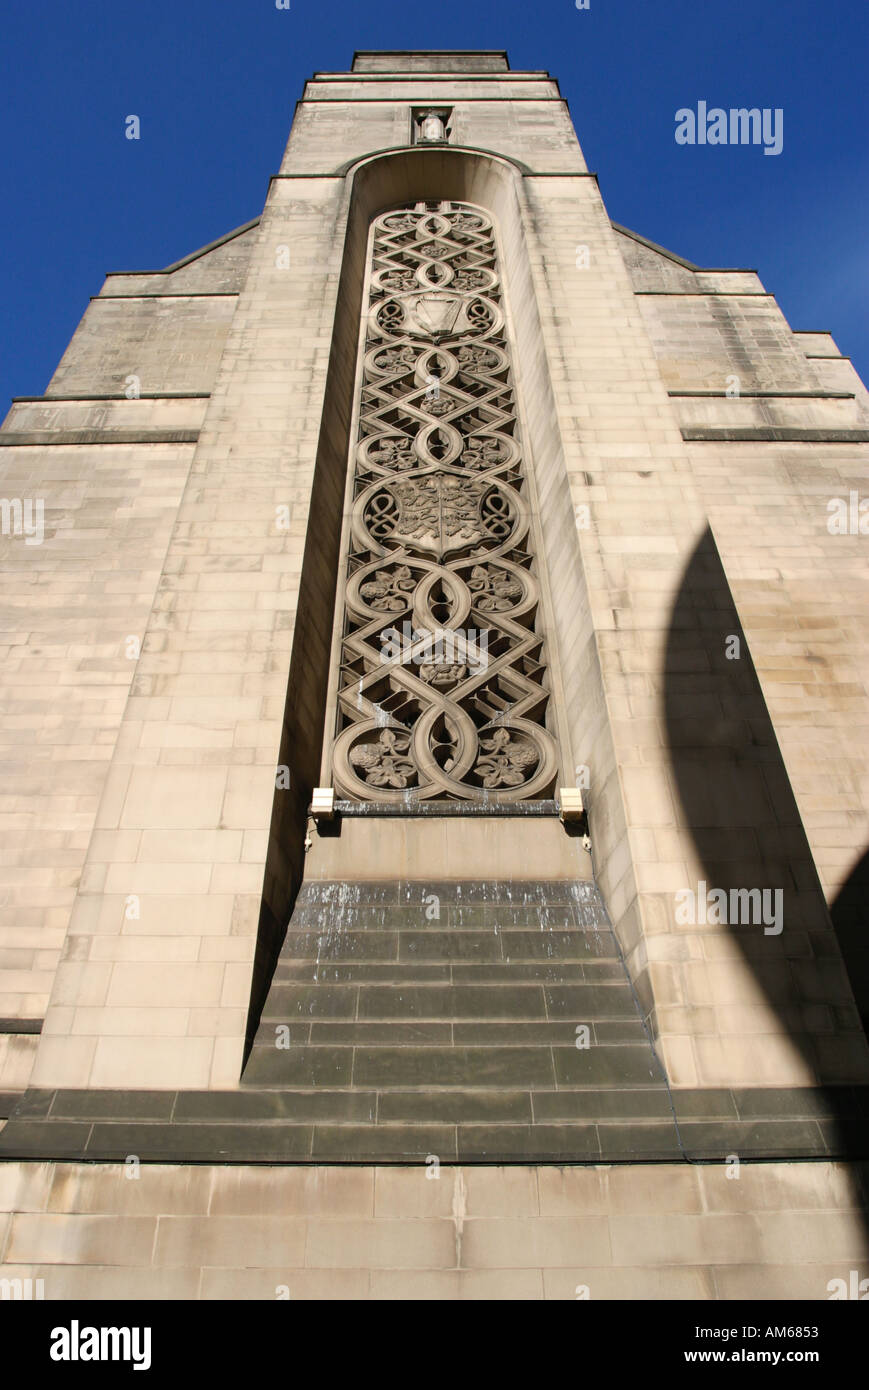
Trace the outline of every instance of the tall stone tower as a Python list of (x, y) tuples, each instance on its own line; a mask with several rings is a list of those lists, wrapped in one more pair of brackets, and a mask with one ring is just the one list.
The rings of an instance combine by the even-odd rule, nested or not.
[(793, 331), (753, 270), (702, 269), (611, 222), (552, 77), (510, 69), (504, 52), (363, 53), (347, 73), (319, 73), (308, 83), (260, 217), (162, 271), (114, 272), (89, 307), (43, 397), (16, 399), (1, 432), (5, 586), (2, 823), (0, 1257), (7, 1277), (44, 1277), (47, 1296), (380, 1296), (635, 1297), (827, 1296), (827, 1284), (866, 1256), (855, 1160), (866, 1156), (866, 829), (869, 804), (869, 649), (863, 484), (869, 463), (869, 397), (827, 333)]

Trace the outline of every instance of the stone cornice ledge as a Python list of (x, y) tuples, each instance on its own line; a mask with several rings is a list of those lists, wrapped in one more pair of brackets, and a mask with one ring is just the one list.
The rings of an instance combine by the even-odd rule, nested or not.
[(787, 442), (844, 444), (869, 443), (869, 429), (852, 428), (836, 429), (812, 427), (736, 427), (726, 428), (699, 426), (683, 426), (680, 431), (685, 442)]

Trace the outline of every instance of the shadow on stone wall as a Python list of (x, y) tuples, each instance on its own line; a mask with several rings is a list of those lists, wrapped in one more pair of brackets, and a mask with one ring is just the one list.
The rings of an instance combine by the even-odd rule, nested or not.
[(278, 764), (289, 770), (289, 787), (275, 787), (242, 1067), (246, 1065), (304, 868), (306, 827), (312, 791), (319, 781), (328, 686), (335, 593), (344, 510), (344, 494), (361, 298), (362, 278), (352, 254), (345, 254), (337, 298), (334, 328), (324, 394), (324, 406), (311, 487)]
[(869, 1036), (869, 848), (855, 866), (830, 908), (830, 914), (861, 1017), (864, 1032)]
[[(852, 1120), (848, 1105), (848, 1063), (864, 1042), (859, 1020), (848, 998), (847, 977), (865, 1020), (867, 1001), (867, 954), (864, 941), (869, 853), (862, 859), (829, 912), (760, 685), (713, 536), (707, 528), (688, 564), (672, 615), (665, 656), (664, 711), (671, 763), (684, 819), (701, 858), (708, 891), (761, 888), (782, 889), (784, 927), (780, 935), (765, 935), (762, 925), (731, 926), (731, 932), (765, 994), (831, 1104), (846, 1153)], [(739, 659), (727, 659), (728, 639), (739, 638)]]

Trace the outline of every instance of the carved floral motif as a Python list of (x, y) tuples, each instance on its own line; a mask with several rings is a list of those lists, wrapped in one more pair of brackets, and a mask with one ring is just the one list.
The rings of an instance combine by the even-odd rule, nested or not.
[(416, 352), (408, 343), (397, 347), (389, 347), (376, 356), (376, 365), (383, 371), (394, 371), (404, 366), (413, 367), (416, 359)]
[(376, 450), (372, 449), (369, 453), (369, 458), (379, 466), (399, 471), (415, 467), (417, 463), (412, 451), (412, 441), (405, 436), (380, 440)]
[(380, 277), (382, 285), (393, 291), (399, 292), (404, 291), (408, 292), (416, 288), (416, 278), (412, 271), (393, 270), (385, 273)]
[(416, 770), (413, 761), (405, 756), (409, 743), (409, 736), (387, 728), (382, 731), (376, 744), (361, 743), (354, 746), (349, 752), (349, 760), (362, 774), (369, 785), (376, 787), (403, 788), (407, 787)]
[(392, 571), (384, 569), (376, 571), (374, 580), (360, 585), (360, 594), (371, 608), (385, 612), (399, 612), (408, 606), (408, 597), (415, 589), (415, 581), (408, 566), (398, 566)]
[(384, 224), (390, 231), (399, 232), (414, 231), (418, 224), (417, 219), (410, 215), (403, 214), (390, 216), (384, 219)]
[(473, 568), (468, 587), (476, 596), (475, 602), (480, 611), (489, 612), (508, 611), (523, 594), (523, 585), (506, 571), (490, 566), (477, 565)]
[(506, 728), (500, 728), (489, 738), (482, 737), (479, 744), (484, 754), (478, 758), (475, 769), (485, 788), (512, 787), (522, 786), (526, 779), (527, 769), (538, 761), (538, 754), (530, 740), (512, 736)]
[(445, 394), (439, 393), (435, 396), (432, 396), (431, 400), (426, 400), (425, 407), (427, 413), (439, 417), (446, 415), (455, 409), (459, 403), (453, 398)]
[(443, 660), (434, 660), (421, 663), (419, 670), (420, 678), (427, 683), (439, 687), (448, 688), (456, 684), (466, 676), (468, 668), (464, 664)]
[(465, 344), (457, 349), (456, 356), (461, 366), (477, 372), (483, 372), (496, 365), (498, 361), (497, 355), (480, 346)]
[(487, 277), (480, 270), (457, 270), (453, 278), (453, 288), (465, 291), (477, 290), (486, 284)]
[(462, 458), (464, 466), (476, 469), (488, 470), (503, 460), (507, 454), (503, 442), (493, 439), (481, 439), (473, 438), (464, 448)]

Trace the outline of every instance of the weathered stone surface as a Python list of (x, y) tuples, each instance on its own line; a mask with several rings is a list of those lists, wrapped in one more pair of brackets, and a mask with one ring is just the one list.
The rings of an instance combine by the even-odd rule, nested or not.
[(227, 1167), (205, 1164), (185, 1171), (183, 1182), (176, 1166), (144, 1168), (137, 1181), (127, 1181), (122, 1165), (7, 1164), (2, 1170), (3, 1188), (12, 1216), (0, 1224), (0, 1277), (43, 1279), (45, 1299), (217, 1298), (254, 1299), (412, 1298), (576, 1299), (582, 1286), (590, 1299), (826, 1299), (829, 1282), (869, 1258), (859, 1219), (866, 1206), (846, 1166), (828, 1163), (744, 1165), (738, 1182), (728, 1180), (723, 1166), (491, 1167), (441, 1169), (435, 1178), (423, 1157), (412, 1167)]
[[(426, 1155), (475, 1163), (625, 1162), (650, 1210), (637, 1226), (614, 1176), (565, 1178), (564, 1222), (589, 1245), (585, 1268), (546, 1211), (503, 1211), (501, 1230), (461, 1229), (465, 1177), (450, 1174), (450, 1215), (420, 1200), (417, 1232), (381, 1230), (372, 1206), (299, 1244), (295, 1227), (238, 1227), (209, 1226), (200, 1195), (164, 1213), (125, 1197), (110, 1211), (42, 1210), (44, 1187), (9, 1198), (0, 1254), (12, 1270), (62, 1270), (48, 1296), (225, 1296), (233, 1242), (259, 1265), (240, 1277), (249, 1296), (274, 1297), (282, 1260), (298, 1262), (297, 1296), (571, 1297), (578, 1283), (602, 1297), (823, 1297), (835, 1262), (861, 1259), (858, 1210), (835, 1192), (805, 1225), (824, 1157), (866, 1154), (863, 1088), (869, 1078), (866, 827), (869, 794), (865, 537), (829, 529), (829, 503), (860, 498), (869, 462), (869, 396), (828, 334), (793, 332), (754, 271), (702, 269), (610, 222), (551, 77), (510, 71), (504, 54), (359, 54), (351, 73), (319, 73), (308, 84), (261, 218), (164, 270), (112, 274), (88, 310), (43, 398), (16, 402), (0, 434), (5, 526), (0, 831), (0, 1018), (22, 1024), (0, 1038), (1, 1151), (114, 1162), (136, 1151), (184, 1163), (411, 1163), (423, 1184)], [(586, 780), (594, 861), (550, 814), (521, 820), (361, 819), (306, 835), (311, 788), (321, 783), (327, 696), (369, 220), (384, 208), (421, 200), (471, 202), (496, 224), (537, 547), (552, 719), (566, 784)], [(677, 895), (703, 887), (784, 893), (781, 933), (677, 914)], [(681, 1156), (719, 1161), (733, 1143), (744, 1157), (818, 1159), (781, 1165), (782, 1202), (732, 1183), (714, 1201)], [(447, 145), (409, 145), (418, 108), (446, 109)], [(41, 543), (14, 527), (14, 501), (45, 502)], [(323, 1216), (310, 1189), (293, 1188), (287, 1222)], [(291, 1191), (289, 1166), (247, 1202), (255, 1209)], [(273, 991), (243, 1084), (240, 1073), (274, 973)], [(269, 1051), (263, 1029), (286, 1023), (290, 1049)], [(514, 1180), (496, 1176), (484, 1201), (493, 1209)], [(592, 1047), (577, 1051), (568, 1031), (587, 1021)], [(670, 1084), (652, 1076), (650, 1035)], [(441, 919), (426, 917), (425, 895), (444, 899)], [(156, 1279), (152, 1250), (172, 1268)], [(301, 883), (292, 933), (279, 949)]]

